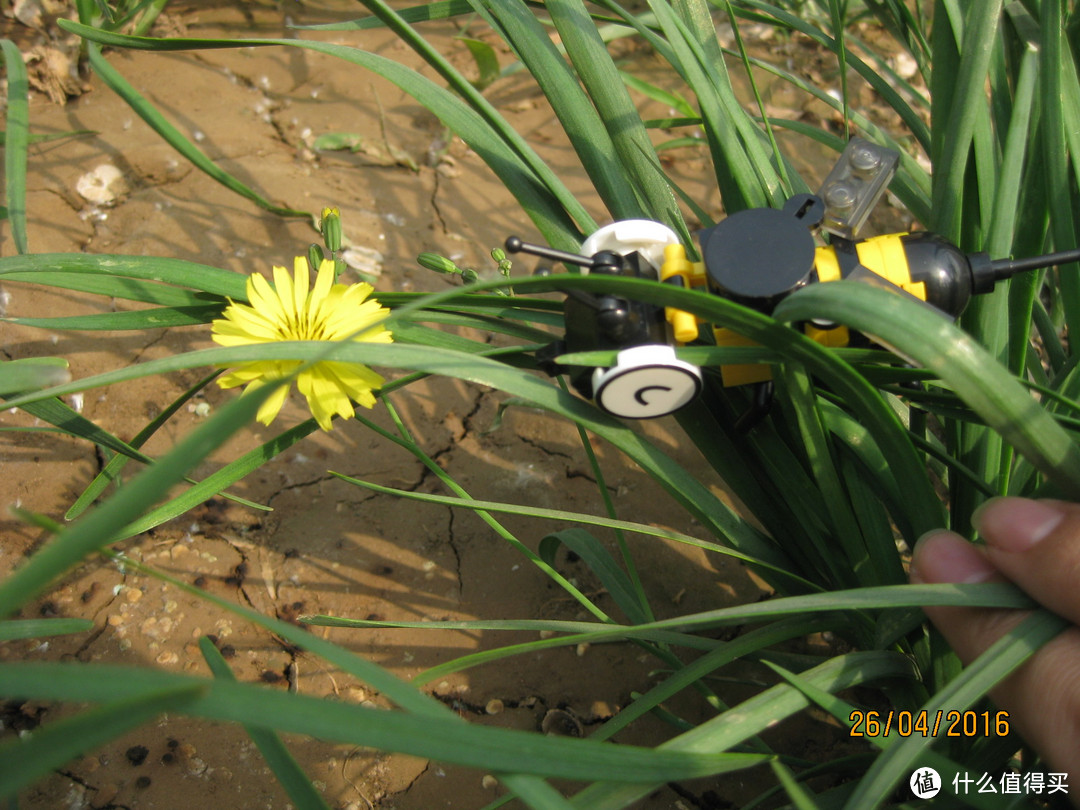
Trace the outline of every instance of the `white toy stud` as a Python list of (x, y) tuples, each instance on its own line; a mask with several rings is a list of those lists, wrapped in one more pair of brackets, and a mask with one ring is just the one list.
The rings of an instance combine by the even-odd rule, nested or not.
[(664, 250), (667, 245), (679, 242), (678, 236), (667, 226), (659, 222), (641, 219), (617, 221), (602, 227), (589, 236), (581, 245), (581, 253), (587, 256), (591, 256), (601, 251), (612, 251), (624, 255), (637, 251), (656, 268), (661, 267), (664, 261)]
[(599, 407), (614, 416), (630, 419), (656, 418), (675, 412), (697, 396), (703, 386), (700, 368), (676, 358), (673, 346), (654, 344), (635, 347), (618, 352), (615, 366), (608, 369), (596, 369), (593, 376), (594, 399)]

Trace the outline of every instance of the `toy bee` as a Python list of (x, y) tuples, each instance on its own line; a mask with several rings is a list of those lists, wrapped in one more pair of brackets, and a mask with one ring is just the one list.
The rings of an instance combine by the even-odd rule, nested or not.
[[(1080, 260), (1080, 249), (1021, 260), (993, 260), (985, 253), (966, 254), (939, 235), (927, 232), (890, 234), (861, 239), (855, 237), (895, 176), (899, 153), (853, 137), (817, 193), (795, 195), (781, 209), (761, 208), (743, 210), (698, 233), (702, 262), (690, 262), (676, 234), (664, 224), (647, 220), (624, 220), (600, 228), (582, 243), (582, 256), (508, 238), (507, 252), (523, 252), (583, 267), (583, 272), (648, 279), (707, 291), (769, 315), (787, 295), (808, 284), (848, 279), (885, 282), (955, 318), (959, 316), (972, 296), (992, 291), (998, 281), (1024, 271)], [(611, 415), (631, 419), (653, 418), (673, 413), (694, 399), (702, 389), (701, 369), (676, 357), (675, 346), (699, 340), (703, 324), (691, 313), (608, 294), (577, 291), (569, 291), (565, 307), (566, 334), (539, 354), (542, 368), (552, 374), (567, 373), (575, 389)], [(616, 364), (609, 368), (562, 367), (554, 359), (563, 353), (617, 349)], [(768, 383), (772, 375), (767, 364), (721, 366), (724, 386)], [(852, 339), (845, 326), (822, 321), (804, 324), (805, 334), (824, 345), (843, 348)], [(717, 346), (745, 346), (753, 343), (727, 328), (711, 328)], [(815, 237), (822, 232), (829, 235), (828, 245), (818, 245)]]

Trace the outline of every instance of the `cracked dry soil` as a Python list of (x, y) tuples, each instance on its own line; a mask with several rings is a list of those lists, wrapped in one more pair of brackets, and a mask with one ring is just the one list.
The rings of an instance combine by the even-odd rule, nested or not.
[[(108, 60), (219, 164), (274, 201), (305, 210), (339, 206), (347, 237), (379, 266), (378, 290), (439, 290), (448, 282), (414, 265), (415, 254), (429, 249), (459, 258), (461, 264), (489, 268), (488, 250), (513, 232), (534, 237), (528, 222), (478, 159), (410, 98), (372, 74), (322, 55), (291, 49), (248, 49), (185, 53), (107, 52)], [(402, 620), (541, 617), (585, 619), (578, 607), (472, 513), (405, 501), (359, 489), (327, 474), (329, 470), (407, 490), (442, 491), (420, 463), (353, 421), (307, 439), (240, 482), (235, 493), (273, 508), (262, 513), (219, 498), (118, 546), (126, 553), (218, 596), (287, 620), (314, 613)], [(87, 93), (61, 107), (35, 93), (30, 122), (36, 134), (92, 129), (93, 134), (32, 145), (29, 183), (30, 249), (36, 253), (81, 251), (177, 257), (248, 273), (287, 263), (317, 237), (306, 223), (267, 215), (190, 167), (96, 78)], [(383, 697), (286, 642), (187, 594), (93, 556), (22, 615), (87, 617), (95, 624), (88, 634), (0, 646), (0, 659), (94, 661), (207, 674), (196, 641), (208, 634), (242, 680), (331, 699), (386, 706)], [(243, 731), (170, 715), (68, 764), (20, 797), (23, 808), (286, 808), (289, 802)], [(410, 386), (395, 399), (407, 427), (474, 497), (602, 514), (603, 508), (574, 428), (542, 412), (516, 407), (491, 431), (501, 395), (448, 379)], [(575, 733), (607, 718), (656, 681), (655, 663), (628, 645), (555, 649), (470, 670), (426, 687), (473, 722), (525, 729)], [(481, 807), (503, 791), (480, 772), (310, 739), (289, 739), (292, 750), (334, 808)], [(92, 446), (51, 433), (7, 434), (1, 443), (0, 505), (14, 504), (59, 519), (104, 462)], [(50, 332), (2, 324), (0, 350), (7, 359), (46, 355), (67, 357), (75, 378), (211, 345), (205, 326), (109, 334)], [(652, 538), (630, 538), (658, 618), (754, 599), (759, 592), (740, 565)], [(366, 656), (405, 678), (458, 655), (529, 638), (518, 634), (314, 628), (315, 632)], [(287, 16), (298, 23), (330, 22), (356, 14), (356, 4), (180, 3), (169, 5), (170, 21), (191, 36), (280, 36)], [(127, 440), (202, 375), (198, 370), (94, 390), (71, 401), (87, 418)], [(602, 219), (602, 211), (536, 90), (520, 75), (498, 83), (488, 95)], [(599, 447), (618, 513), (632, 519), (700, 534), (678, 507), (629, 462)], [(11, 316), (70, 315), (127, 308), (126, 302), (5, 282), (3, 300)], [(642, 802), (642, 807), (721, 807), (747, 798), (751, 776), (736, 774), (716, 781), (665, 788)], [(174, 416), (144, 449), (162, 454), (233, 393), (209, 387), (194, 405)], [(255, 424), (194, 472), (199, 479), (305, 416), (294, 398), (271, 430)], [(8, 571), (47, 537), (9, 516), (0, 516), (0, 569)], [(91, 205), (74, 190), (80, 177), (104, 163), (121, 170), (126, 189), (112, 205)], [(73, 708), (12, 701), (1, 704), (4, 735), (66, 717)], [(428, 71), (394, 38), (382, 32), (343, 32), (319, 37), (361, 46)], [(681, 185), (716, 207), (702, 160), (688, 151), (667, 166)], [(665, 449), (707, 475), (672, 423), (641, 425)], [(357, 133), (362, 147), (354, 152), (315, 152), (311, 138), (327, 132)], [(644, 718), (618, 741), (654, 745), (673, 733), (657, 719)], [(557, 525), (507, 516), (505, 525), (532, 548)], [(426, 26), (437, 45), (470, 68), (453, 23)], [(560, 569), (590, 593), (600, 588), (579, 562), (560, 557)], [(34, 35), (4, 19), (5, 35), (27, 43)], [(26, 414), (3, 412), (2, 427), (33, 424)], [(671, 708), (695, 720), (701, 707), (676, 700)], [(6, 228), (0, 250), (15, 252)]]

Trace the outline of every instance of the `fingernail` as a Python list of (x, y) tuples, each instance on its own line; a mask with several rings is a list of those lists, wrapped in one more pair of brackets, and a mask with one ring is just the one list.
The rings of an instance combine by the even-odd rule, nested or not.
[(975, 546), (960, 536), (946, 530), (934, 530), (921, 536), (913, 549), (911, 572), (911, 581), (932, 584), (948, 583), (955, 584), (972, 584), (986, 581), (994, 575), (996, 570)]
[(992, 498), (979, 507), (972, 516), (972, 523), (988, 545), (1005, 552), (1020, 552), (1030, 549), (1054, 531), (1065, 518), (1065, 512), (1061, 507), (1051, 502), (1012, 497)]

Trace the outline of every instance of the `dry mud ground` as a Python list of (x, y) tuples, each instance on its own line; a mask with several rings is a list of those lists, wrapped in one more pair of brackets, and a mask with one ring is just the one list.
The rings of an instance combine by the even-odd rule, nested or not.
[[(528, 221), (476, 157), (408, 97), (376, 76), (317, 53), (270, 48), (161, 54), (110, 51), (107, 59), (222, 166), (274, 201), (305, 210), (340, 207), (347, 237), (377, 262), (379, 290), (440, 290), (449, 282), (414, 265), (415, 254), (432, 249), (489, 270), (487, 251), (513, 232), (535, 239)], [(575, 604), (471, 513), (407, 502), (357, 489), (329, 476), (328, 469), (408, 490), (442, 491), (416, 460), (352, 421), (305, 440), (236, 486), (234, 492), (273, 508), (265, 514), (218, 499), (120, 546), (127, 553), (220, 596), (286, 619), (311, 612), (388, 619), (585, 618)], [(29, 241), (32, 252), (97, 252), (177, 257), (248, 273), (287, 263), (317, 237), (306, 223), (267, 215), (188, 165), (96, 78), (87, 78), (88, 92), (61, 107), (34, 93), (30, 120), (35, 134), (88, 129), (95, 134), (34, 145), (29, 156)], [(257, 628), (158, 582), (92, 557), (23, 615), (86, 617), (95, 623), (89, 634), (0, 647), (0, 659), (95, 661), (206, 674), (196, 639), (211, 633), (241, 680), (338, 700), (384, 704), (379, 695)], [(23, 808), (286, 808), (288, 801), (242, 730), (168, 716), (64, 767), (20, 797)], [(440, 379), (410, 388), (395, 398), (406, 425), (474, 497), (601, 513), (602, 505), (574, 428), (540, 411), (516, 408), (491, 432), (500, 394)], [(656, 682), (655, 663), (628, 645), (553, 650), (471, 670), (428, 687), (473, 722), (536, 730), (549, 710), (563, 708), (587, 730)], [(334, 808), (481, 807), (503, 791), (481, 772), (298, 738), (291, 748)], [(5, 511), (11, 503), (59, 519), (103, 464), (93, 446), (55, 434), (4, 434), (0, 444), (0, 568), (8, 570), (46, 538)], [(631, 538), (647, 589), (660, 618), (756, 598), (759, 592), (740, 565), (652, 538)], [(6, 360), (47, 354), (67, 357), (76, 378), (212, 344), (206, 327), (100, 334), (50, 332), (0, 324), (0, 350)], [(356, 3), (181, 3), (170, 5), (168, 23), (191, 36), (281, 36), (288, 18), (300, 23), (334, 22), (358, 14)], [(405, 677), (464, 653), (524, 639), (519, 634), (327, 630), (316, 631)], [(200, 376), (194, 371), (89, 391), (76, 404), (87, 418), (127, 440)], [(527, 79), (519, 75), (496, 84), (487, 94), (604, 221), (553, 117)], [(610, 448), (599, 448), (618, 513), (631, 519), (701, 533), (668, 497)], [(10, 316), (71, 315), (126, 307), (123, 302), (5, 282), (2, 299)], [(738, 774), (711, 782), (664, 788), (642, 802), (643, 807), (736, 807), (760, 787)], [(195, 472), (199, 478), (306, 416), (295, 398), (272, 428), (252, 427)], [(716, 214), (717, 201), (700, 154), (683, 150), (667, 166), (679, 183)], [(75, 191), (79, 178), (104, 163), (121, 170), (124, 184), (112, 205), (92, 205)], [(421, 66), (412, 53), (385, 32), (317, 34)], [(2, 707), (5, 734), (65, 715), (65, 709), (11, 701)], [(655, 422), (641, 427), (722, 492), (671, 423)], [(206, 416), (193, 406), (174, 417), (145, 449), (159, 455)], [(360, 134), (358, 152), (315, 152), (311, 139), (329, 131)], [(470, 69), (454, 24), (425, 27), (439, 47)], [(647, 717), (619, 740), (654, 745), (673, 732)], [(510, 518), (504, 523), (531, 547), (558, 525)], [(581, 564), (565, 559), (560, 567), (588, 591), (595, 589)], [(26, 49), (37, 36), (5, 18), (5, 33)], [(210, 387), (198, 401), (212, 409), (236, 394)], [(0, 427), (32, 424), (25, 414), (3, 412)], [(2, 255), (14, 253), (9, 231), (3, 230)], [(672, 707), (697, 717), (698, 706), (676, 702)], [(642, 52), (637, 66), (648, 74), (651, 57)], [(810, 739), (793, 752), (813, 753)]]

